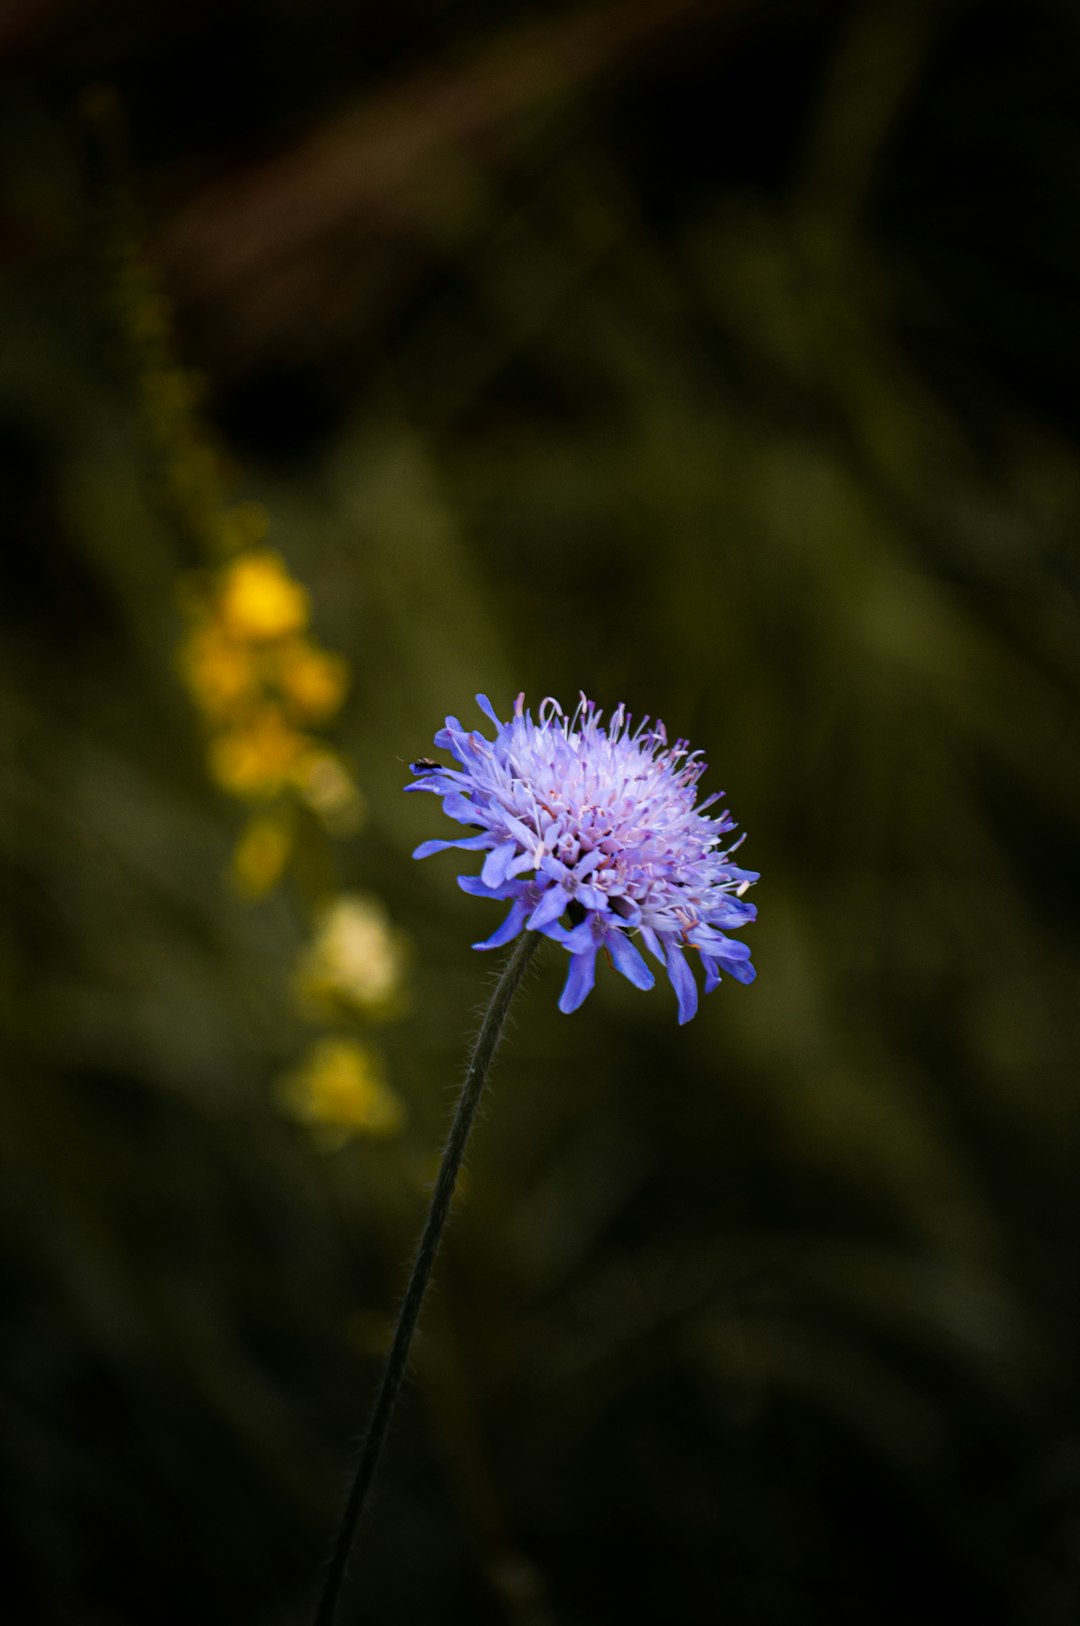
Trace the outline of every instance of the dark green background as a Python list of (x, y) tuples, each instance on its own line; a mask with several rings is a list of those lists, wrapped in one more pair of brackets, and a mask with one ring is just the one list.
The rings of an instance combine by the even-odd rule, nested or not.
[[(753, 988), (726, 983), (681, 1030), (668, 987), (643, 996), (609, 973), (573, 1019), (554, 1008), (565, 961), (550, 948), (502, 1061), (342, 1619), (380, 1626), (722, 1622), (724, 1626), (1071, 1623), (1080, 1608), (1077, 997), (1080, 33), (1075, 7), (1052, 0), (499, 4), (9, 2), (0, 14), (3, 216), (0, 303), (0, 869), (2, 1317), (0, 1332), (1, 1612), (15, 1626), (303, 1622), (377, 1364), (354, 1333), (393, 1311), (424, 1195), (402, 1172), (434, 1152), (491, 966), (468, 948), (498, 917), (456, 889), (451, 857), (411, 864), (411, 846), (442, 829), (436, 803), (398, 789), (447, 710), (474, 719), (471, 694), (620, 698), (703, 747), (761, 872)], [(378, 1037), (411, 1118), (405, 1141), (323, 1151), (277, 1110), (272, 1083), (306, 1040), (286, 987), (307, 923), (294, 891), (244, 906), (220, 882), (242, 813), (206, 780), (198, 722), (174, 674), (177, 576), (199, 560), (160, 504), (102, 281), (92, 162), (78, 110), (91, 86), (112, 86), (126, 111), (133, 202), (225, 458), (227, 495), (268, 504), (272, 540), (314, 594), (318, 635), (350, 658), (354, 686), (333, 738), (356, 764), (369, 822), (336, 856), (339, 884), (378, 891), (412, 941), (411, 1013)]]

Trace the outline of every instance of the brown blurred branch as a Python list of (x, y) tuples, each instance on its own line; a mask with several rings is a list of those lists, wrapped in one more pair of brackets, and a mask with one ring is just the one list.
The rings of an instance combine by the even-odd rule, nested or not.
[(458, 239), (486, 198), (485, 177), (505, 165), (536, 132), (537, 124), (598, 79), (630, 70), (643, 56), (680, 35), (736, 11), (746, 0), (623, 0), (589, 7), (479, 43), (468, 58), (427, 63), (317, 128), (301, 144), (192, 192), (164, 225), (157, 244), (180, 302), (199, 308), (214, 330), (215, 342), (235, 357), (246, 349), (306, 347), (338, 323), (354, 328), (371, 307), (398, 293), (442, 242)]

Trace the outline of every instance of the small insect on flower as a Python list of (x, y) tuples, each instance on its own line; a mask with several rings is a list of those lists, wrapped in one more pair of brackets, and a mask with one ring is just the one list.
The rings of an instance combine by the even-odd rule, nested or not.
[(604, 725), (602, 712), (583, 695), (572, 717), (550, 696), (541, 703), (535, 723), (519, 694), (511, 721), (502, 723), (484, 694), (476, 700), (497, 731), (493, 742), (449, 716), (434, 743), (454, 757), (454, 767), (421, 758), (410, 765), (419, 778), (405, 788), (438, 794), (449, 817), (477, 832), (460, 839), (424, 841), (413, 854), (419, 859), (450, 847), (486, 853), (480, 876), (460, 876), (459, 885), (470, 894), (510, 902), (509, 914), (479, 949), (500, 948), (524, 930), (540, 932), (566, 948), (572, 959), (559, 1005), (566, 1014), (578, 1008), (594, 986), (596, 954), (602, 948), (615, 968), (642, 990), (656, 981), (637, 945), (638, 940), (664, 967), (677, 995), (680, 1024), (693, 1018), (699, 993), (684, 951), (696, 948), (705, 974), (705, 992), (713, 991), (725, 973), (745, 984), (755, 979), (748, 945), (725, 934), (751, 924), (757, 911), (743, 896), (758, 875), (731, 862), (740, 840), (725, 844), (735, 825), (727, 812), (706, 816), (722, 792), (697, 803), (697, 786), (707, 764), (682, 739), (669, 746), (664, 725), (645, 718), (631, 733), (631, 718), (621, 703)]

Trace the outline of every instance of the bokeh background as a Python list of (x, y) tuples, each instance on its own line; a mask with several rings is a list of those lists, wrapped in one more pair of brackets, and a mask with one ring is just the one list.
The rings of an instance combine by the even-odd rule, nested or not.
[(522, 1005), (479, 1133), (342, 1621), (573, 1626), (676, 1620), (747, 1626), (1074, 1622), (1080, 1609), (1080, 1103), (1076, 1082), (1080, 457), (1080, 19), (1066, 0), (567, 0), (563, 3), (313, 0), (6, 0), (0, 11), (0, 522), (0, 836), (2, 1616), (18, 1626), (304, 1621), (422, 1211), (468, 1035), (493, 967), (469, 948), (498, 918), (456, 889), (453, 856), (412, 864), (412, 846), (442, 830), (437, 803), (399, 789), (448, 710), (479, 723), (471, 695), (620, 699), (703, 746), (761, 872), (753, 988), (727, 983), (679, 1030), (670, 988), (643, 995), (609, 973), (573, 1019), (554, 1008), (564, 965), (552, 947)]

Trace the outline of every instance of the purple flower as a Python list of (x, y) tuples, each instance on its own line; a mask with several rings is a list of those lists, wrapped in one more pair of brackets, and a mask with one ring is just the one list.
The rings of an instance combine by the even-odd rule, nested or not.
[(417, 778), (406, 789), (431, 791), (444, 798), (444, 812), (474, 832), (457, 840), (424, 841), (413, 854), (418, 859), (451, 847), (486, 853), (480, 876), (461, 876), (458, 883), (467, 893), (510, 902), (507, 918), (478, 949), (500, 948), (524, 929), (541, 932), (570, 951), (570, 970), (558, 1005), (565, 1014), (578, 1008), (594, 986), (596, 953), (603, 947), (613, 965), (637, 987), (648, 990), (655, 981), (635, 938), (665, 967), (678, 999), (680, 1024), (692, 1019), (698, 1006), (697, 986), (684, 952), (693, 947), (701, 957), (707, 994), (718, 984), (722, 970), (744, 984), (755, 979), (748, 946), (724, 934), (753, 922), (757, 911), (743, 896), (759, 874), (734, 866), (725, 839), (736, 826), (728, 814), (705, 815), (724, 793), (714, 794), (697, 806), (697, 785), (706, 765), (683, 739), (669, 747), (663, 724), (645, 718), (631, 734), (631, 718), (621, 703), (603, 727), (602, 713), (583, 695), (572, 717), (550, 696), (541, 703), (536, 723), (518, 695), (511, 721), (502, 723), (485, 695), (476, 699), (497, 730), (493, 742), (448, 717), (434, 744), (454, 756), (453, 768), (422, 760), (412, 765)]

